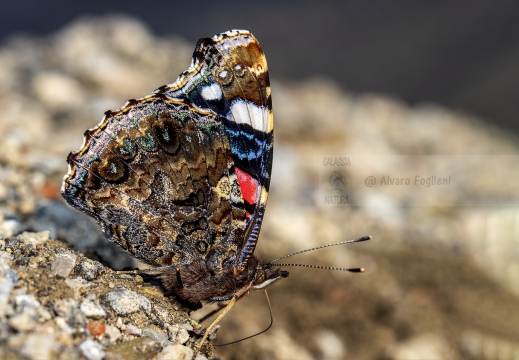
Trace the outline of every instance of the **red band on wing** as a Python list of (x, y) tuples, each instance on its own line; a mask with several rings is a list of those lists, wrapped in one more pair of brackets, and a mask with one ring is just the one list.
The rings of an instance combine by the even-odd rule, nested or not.
[(240, 188), (242, 193), (243, 199), (248, 203), (253, 205), (257, 203), (258, 189), (258, 185), (259, 187), (258, 181), (249, 174), (245, 172), (237, 167), (235, 167), (235, 170)]

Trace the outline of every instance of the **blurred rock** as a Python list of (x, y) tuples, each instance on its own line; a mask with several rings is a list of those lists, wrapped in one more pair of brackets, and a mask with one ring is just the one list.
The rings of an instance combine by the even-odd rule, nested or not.
[(9, 339), (9, 344), (14, 348), (18, 349), (20, 354), (25, 358), (37, 360), (46, 359), (57, 358), (58, 354), (58, 345), (55, 338), (52, 334), (30, 334), (26, 335), (20, 334)]
[(24, 232), (18, 236), (19, 241), (35, 246), (40, 245), (44, 243), (48, 240), (49, 240), (50, 232), (48, 231), (40, 231), (42, 232), (34, 233)]
[(452, 358), (452, 354), (446, 353), (445, 350), (446, 349), (445, 340), (435, 334), (424, 334), (408, 340), (400, 344), (389, 354), (389, 358), (400, 359), (445, 359)]
[(152, 359), (163, 349), (160, 343), (148, 337), (141, 337), (108, 346), (106, 354), (106, 359), (122, 359), (129, 360)]
[(82, 354), (86, 359), (91, 360), (100, 360), (104, 359), (105, 355), (105, 353), (100, 344), (92, 340), (86, 340), (79, 344), (79, 348)]
[(155, 331), (149, 328), (146, 328), (142, 330), (142, 336), (145, 336), (153, 339), (159, 342), (164, 347), (171, 345), (171, 343), (165, 335), (157, 331)]
[(112, 325), (107, 325), (106, 328), (105, 332), (109, 337), (111, 343), (117, 342), (117, 340), (121, 337), (121, 333), (119, 329), (116, 327)]
[(193, 354), (194, 356), (193, 350), (189, 348), (182, 345), (171, 345), (164, 348), (157, 356), (157, 360), (181, 360), (179, 359), (185, 360), (189, 360), (193, 359)]
[(130, 335), (141, 336), (142, 334), (142, 330), (138, 327), (134, 325), (130, 324), (126, 326), (124, 332), (125, 335)]
[(338, 335), (331, 331), (327, 329), (321, 329), (315, 332), (315, 341), (321, 353), (321, 357), (319, 358), (332, 360), (335, 359), (343, 359), (347, 358), (347, 352), (344, 345)]
[(100, 305), (96, 303), (95, 299), (92, 295), (85, 300), (81, 303), (80, 308), (81, 311), (86, 317), (96, 319), (103, 318), (107, 316), (106, 312)]

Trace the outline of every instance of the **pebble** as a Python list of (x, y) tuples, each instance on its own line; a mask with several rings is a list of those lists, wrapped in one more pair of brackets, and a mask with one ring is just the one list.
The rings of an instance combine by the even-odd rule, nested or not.
[(57, 327), (63, 332), (67, 334), (71, 334), (72, 333), (72, 329), (64, 318), (58, 316), (54, 318), (54, 321)]
[(136, 326), (131, 324), (127, 325), (124, 331), (125, 335), (130, 335), (139, 336), (142, 334), (142, 330)]
[(57, 315), (63, 317), (71, 325), (84, 325), (86, 322), (86, 318), (83, 314), (79, 309), (79, 305), (77, 301), (71, 298), (68, 298), (57, 301), (54, 305), (53, 308)]
[(73, 270), (77, 260), (77, 255), (70, 253), (60, 253), (56, 258), (51, 265), (51, 272), (56, 275), (63, 278), (67, 278)]
[(159, 305), (155, 305), (154, 307), (154, 311), (160, 319), (161, 320), (165, 323), (170, 323), (174, 322), (174, 317), (169, 310)]
[(125, 325), (122, 320), (122, 318), (118, 317), (116, 321), (116, 324), (115, 325), (118, 329), (123, 330), (125, 329)]
[(79, 348), (84, 357), (88, 359), (89, 360), (101, 360), (105, 357), (105, 353), (101, 345), (98, 343), (92, 340), (85, 340), (79, 344)]
[(0, 315), (5, 314), (8, 301), (9, 295), (13, 287), (13, 284), (9, 279), (5, 278), (0, 278)]
[(21, 224), (16, 220), (12, 219), (8, 219), (1, 222), (0, 223), (0, 237), (3, 238), (7, 238), (11, 237), (18, 232), (21, 228)]
[(91, 336), (97, 337), (105, 333), (106, 331), (106, 327), (104, 323), (104, 320), (95, 320), (88, 322), (86, 325), (87, 330), (93, 335)]
[(18, 239), (22, 242), (27, 244), (31, 244), (34, 246), (40, 245), (50, 239), (50, 231), (40, 231), (42, 232), (34, 233), (28, 232), (24, 232), (18, 236)]
[(121, 336), (121, 334), (120, 330), (116, 327), (112, 325), (106, 325), (105, 330), (105, 335), (106, 333), (109, 337), (111, 343), (113, 343), (117, 341)]
[(37, 315), (35, 309), (29, 309), (21, 313), (14, 315), (9, 318), (8, 322), (11, 327), (18, 332), (29, 331), (34, 329), (36, 325), (36, 319)]
[(189, 334), (187, 330), (183, 327), (178, 325), (170, 325), (172, 326), (168, 326), (168, 331), (169, 339), (173, 342), (177, 344), (182, 344), (186, 343), (189, 339)]
[(78, 275), (82, 276), (85, 279), (90, 281), (96, 279), (101, 272), (103, 271), (104, 267), (99, 263), (95, 261), (93, 261), (89, 259), (84, 259), (78, 266)]
[(39, 317), (39, 319), (37, 319), (41, 322), (44, 322), (52, 319), (53, 317), (49, 310), (48, 311), (45, 307), (41, 307), (37, 309), (37, 313)]
[(390, 357), (397, 359), (441, 359), (452, 358), (453, 354), (448, 353), (445, 339), (434, 333), (425, 333), (420, 335), (419, 335), (400, 343), (392, 349), (390, 351)]
[(73, 316), (73, 314), (76, 310), (78, 306), (78, 304), (76, 300), (69, 298), (65, 298), (67, 299), (62, 299), (55, 302), (53, 306), (53, 308), (57, 315), (67, 319)]
[(161, 344), (154, 340), (148, 337), (139, 337), (119, 343), (110, 345), (107, 349), (107, 359), (141, 360), (144, 359), (156, 359), (155, 355), (159, 353), (162, 349)]
[(157, 331), (155, 331), (149, 328), (144, 328), (142, 331), (142, 336), (146, 336), (151, 338), (160, 342), (162, 346), (166, 346), (171, 345), (171, 342), (161, 333)]
[(16, 285), (19, 279), (19, 275), (18, 272), (12, 269), (7, 269), (6, 272), (5, 277), (9, 280), (10, 280), (13, 285)]
[(24, 294), (22, 295), (18, 295), (14, 297), (14, 303), (17, 311), (22, 312), (20, 311), (24, 311), (28, 309), (35, 309), (40, 307), (41, 305), (37, 299), (32, 295), (28, 295)]
[(22, 344), (20, 353), (26, 358), (35, 360), (48, 359), (56, 358), (56, 352), (58, 348), (54, 335), (50, 334), (29, 334), (21, 339)]
[(189, 360), (193, 359), (194, 352), (191, 348), (181, 345), (171, 345), (164, 348), (157, 356), (157, 360)]
[(80, 310), (86, 317), (95, 319), (104, 318), (108, 315), (107, 314), (105, 310), (98, 304), (92, 299), (87, 299), (82, 302), (80, 306)]
[(328, 329), (319, 329), (314, 335), (314, 339), (316, 344), (321, 351), (321, 355), (322, 359), (341, 359), (346, 358), (347, 352), (345, 347), (339, 336), (334, 332)]
[(124, 289), (120, 291), (110, 292), (107, 297), (108, 302), (115, 312), (120, 315), (125, 315), (133, 313), (140, 310), (149, 311), (151, 310), (151, 304), (149, 300), (145, 297), (140, 295), (133, 291)]
[(87, 288), (89, 287), (93, 284), (92, 283), (82, 278), (76, 278), (72, 279), (66, 279), (65, 282), (74, 292), (74, 296), (77, 298), (80, 298), (82, 293), (84, 292), (86, 287)]
[(13, 336), (9, 334), (9, 328), (8, 324), (1, 322), (0, 323), (0, 340), (3, 344), (10, 336)]
[(11, 265), (13, 258), (13, 256), (9, 253), (5, 251), (0, 251), (0, 267), (6, 269)]

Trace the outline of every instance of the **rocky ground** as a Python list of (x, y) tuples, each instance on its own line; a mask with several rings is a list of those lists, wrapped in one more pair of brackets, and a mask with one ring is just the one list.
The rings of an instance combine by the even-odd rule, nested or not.
[(151, 358), (164, 359), (189, 358), (193, 356), (192, 343), (191, 335), (201, 328), (196, 322), (191, 321), (187, 315), (155, 286), (144, 282), (142, 277), (116, 273), (100, 264), (70, 249), (62, 242), (49, 239), (49, 230), (37, 233), (24, 232), (16, 237), (2, 240), (1, 267), (3, 275), (0, 285), (2, 326), (0, 330), (3, 345), (0, 351), (1, 359), (29, 358), (34, 359), (69, 359), (83, 357), (89, 359), (136, 359)]
[[(289, 268), (292, 276), (269, 289), (274, 317), (273, 329), (253, 339), (222, 347), (212, 347), (253, 334), (268, 326), (268, 307), (262, 293), (251, 294), (235, 306), (210, 344), (205, 345), (199, 358), (254, 359), (513, 359), (519, 357), (519, 274), (517, 190), (517, 140), (465, 114), (428, 104), (413, 109), (398, 101), (370, 94), (359, 95), (347, 94), (328, 79), (311, 79), (295, 83), (280, 83), (271, 71), (276, 128), (274, 166), (269, 203), (257, 252), (262, 258), (273, 259), (293, 251), (370, 234), (372, 241), (301, 255), (292, 262), (345, 267), (364, 266), (367, 272), (358, 274)], [(156, 283), (135, 275), (117, 274), (114, 270), (141, 266), (103, 238), (96, 224), (64, 203), (59, 196), (60, 180), (66, 171), (65, 154), (80, 146), (84, 130), (96, 124), (105, 110), (121, 106), (126, 99), (139, 97), (174, 79), (188, 66), (194, 46), (176, 38), (155, 38), (136, 20), (115, 17), (84, 19), (47, 38), (15, 37), (0, 47), (0, 353), (0, 358), (190, 359), (203, 324), (197, 322), (201, 314), (190, 314)], [(449, 188), (420, 189), (396, 185), (388, 190), (359, 186), (367, 176), (385, 174), (412, 176), (425, 166), (456, 178)], [(326, 173), (322, 159), (326, 154), (349, 158), (352, 164), (347, 183), (350, 206), (325, 206), (321, 203)]]

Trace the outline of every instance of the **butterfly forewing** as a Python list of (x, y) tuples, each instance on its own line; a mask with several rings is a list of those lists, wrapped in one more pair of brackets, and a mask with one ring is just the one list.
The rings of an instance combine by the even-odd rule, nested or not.
[(83, 147), (69, 155), (69, 171), (63, 181), (62, 194), (71, 205), (94, 217), (110, 239), (141, 260), (157, 266), (186, 265), (200, 258), (217, 273), (225, 267), (232, 266), (239, 270), (244, 268), (255, 247), (268, 193), (272, 155), (273, 127), (269, 85), (266, 61), (257, 41), (249, 32), (233, 30), (208, 39), (200, 40), (195, 50), (190, 68), (179, 76), (175, 83), (161, 87), (146, 97), (129, 101), (120, 109), (107, 112), (101, 122), (86, 133)]

